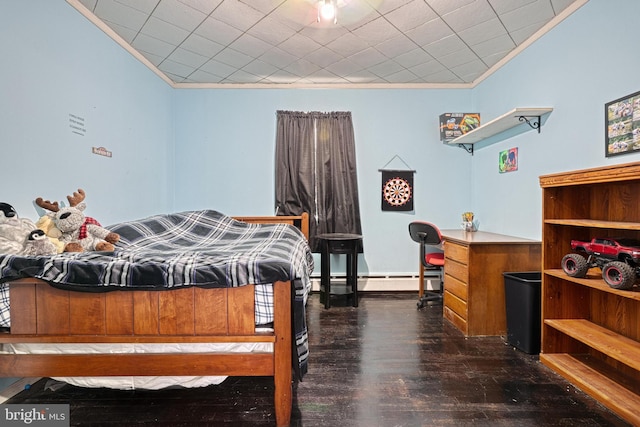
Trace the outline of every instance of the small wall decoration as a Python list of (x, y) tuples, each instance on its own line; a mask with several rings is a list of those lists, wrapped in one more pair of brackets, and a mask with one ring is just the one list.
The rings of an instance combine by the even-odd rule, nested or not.
[[(415, 170), (378, 169), (382, 174), (382, 211), (414, 211), (414, 191), (413, 186)], [(394, 159), (399, 156), (395, 155), (387, 164), (388, 165)], [(406, 163), (400, 159), (405, 165)]]
[(608, 157), (635, 152), (640, 150), (640, 91), (605, 104), (605, 156)]
[(499, 154), (499, 172), (503, 173), (515, 171), (518, 169), (518, 148), (517, 147), (502, 151)]

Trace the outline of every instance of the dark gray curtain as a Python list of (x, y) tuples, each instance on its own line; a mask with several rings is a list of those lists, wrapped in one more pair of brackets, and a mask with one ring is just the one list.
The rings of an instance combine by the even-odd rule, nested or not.
[(303, 212), (310, 213), (310, 243), (312, 251), (317, 253), (320, 249), (315, 237), (318, 233), (350, 233), (361, 234), (354, 135), (351, 112), (311, 113), (283, 111), (278, 111), (275, 160), (275, 186), (276, 210), (278, 215), (298, 215)]

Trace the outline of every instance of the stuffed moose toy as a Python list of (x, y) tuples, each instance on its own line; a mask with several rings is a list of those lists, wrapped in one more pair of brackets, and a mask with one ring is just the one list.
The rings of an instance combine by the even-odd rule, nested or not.
[(90, 217), (86, 217), (83, 212), (87, 206), (82, 202), (85, 198), (85, 193), (81, 188), (71, 196), (66, 196), (69, 203), (69, 207), (60, 208), (58, 201), (53, 203), (47, 200), (46, 201), (39, 197), (34, 201), (38, 206), (50, 211), (55, 225), (63, 233), (58, 239), (65, 244), (64, 251), (69, 252), (98, 251), (112, 251), (115, 249), (114, 244), (120, 239), (119, 235), (104, 228), (94, 219)]

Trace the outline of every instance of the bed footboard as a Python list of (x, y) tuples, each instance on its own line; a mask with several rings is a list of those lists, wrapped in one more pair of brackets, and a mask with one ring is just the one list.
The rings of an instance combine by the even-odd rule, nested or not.
[(192, 375), (273, 376), (275, 387), (274, 398), (276, 421), (279, 426), (287, 426), (290, 421), (292, 401), (292, 345), (291, 304), (292, 292), (290, 282), (275, 282), (274, 287), (274, 332), (255, 333), (255, 318), (254, 287), (249, 285), (236, 288), (208, 289), (194, 287), (167, 291), (114, 291), (102, 293), (77, 292), (57, 289), (38, 279), (23, 279), (10, 283), (11, 315), (12, 324), (10, 333), (0, 333), (0, 343), (199, 343), (266, 342), (273, 343), (274, 352), (230, 353), (128, 354), (0, 354), (0, 376), (7, 377), (23, 376), (50, 377), (99, 376), (167, 376)]

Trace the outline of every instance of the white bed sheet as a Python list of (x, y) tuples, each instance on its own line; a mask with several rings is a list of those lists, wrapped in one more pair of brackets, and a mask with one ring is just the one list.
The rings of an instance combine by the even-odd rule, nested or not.
[[(3, 353), (24, 354), (92, 354), (108, 353), (112, 354), (125, 353), (184, 353), (207, 352), (273, 352), (273, 343), (260, 342), (256, 343), (242, 342), (244, 343), (213, 343), (179, 344), (175, 343), (161, 344), (142, 344), (138, 343), (122, 344), (32, 344), (1, 344), (0, 349)], [(78, 386), (92, 388), (108, 388), (124, 390), (142, 389), (157, 390), (172, 387), (183, 387), (187, 388), (204, 387), (210, 385), (219, 384), (228, 377), (225, 376), (113, 376), (111, 377), (55, 377), (54, 379)], [(272, 332), (272, 328), (256, 328), (256, 332)]]

